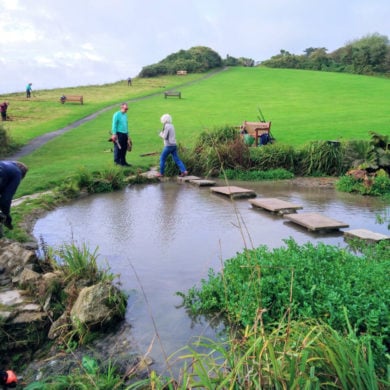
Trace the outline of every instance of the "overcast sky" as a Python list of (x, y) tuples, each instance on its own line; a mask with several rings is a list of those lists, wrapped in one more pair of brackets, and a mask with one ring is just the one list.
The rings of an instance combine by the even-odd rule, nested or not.
[(137, 76), (143, 66), (154, 64), (172, 53), (196, 46), (210, 47), (224, 58), (228, 55), (236, 57), (247, 57), (259, 61), (267, 59), (283, 50), (300, 55), (308, 47), (324, 47), (330, 52), (352, 41), (374, 33), (390, 37), (390, 0), (384, 0), (62, 0), (0, 0), (0, 93), (24, 91), (27, 83), (32, 81), (34, 90), (49, 88), (107, 83)]

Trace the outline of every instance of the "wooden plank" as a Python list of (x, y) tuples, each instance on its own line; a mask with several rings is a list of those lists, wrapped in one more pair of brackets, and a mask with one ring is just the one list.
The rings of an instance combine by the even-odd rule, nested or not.
[(201, 178), (197, 176), (193, 176), (189, 175), (187, 176), (182, 177), (178, 176), (177, 178), (178, 182), (188, 182), (192, 180), (200, 180)]
[(349, 238), (351, 239), (355, 238), (370, 242), (378, 242), (384, 240), (390, 240), (390, 236), (387, 236), (383, 234), (374, 232), (366, 229), (352, 229), (354, 230), (345, 231), (344, 234), (345, 238)]
[(190, 182), (190, 183), (195, 185), (202, 186), (213, 186), (217, 183), (215, 181), (204, 179), (192, 179), (188, 181)]
[(247, 200), (255, 207), (262, 208), (269, 211), (279, 213), (296, 212), (296, 210), (303, 209), (303, 207), (280, 199), (274, 198), (258, 198), (254, 199)]
[(224, 186), (222, 187), (216, 187), (210, 188), (210, 191), (220, 194), (232, 197), (232, 198), (247, 197), (256, 197), (256, 193), (252, 190), (239, 187), (235, 186)]
[(343, 222), (338, 221), (320, 214), (316, 213), (300, 213), (298, 214), (285, 214), (283, 217), (295, 223), (305, 227), (311, 231), (330, 230), (336, 230), (340, 228), (345, 228), (350, 226)]

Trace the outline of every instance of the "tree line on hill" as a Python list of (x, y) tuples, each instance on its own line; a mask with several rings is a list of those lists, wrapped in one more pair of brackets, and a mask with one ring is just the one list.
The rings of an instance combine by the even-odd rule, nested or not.
[(275, 68), (287, 68), (313, 70), (342, 72), (358, 74), (375, 75), (390, 75), (390, 46), (388, 37), (375, 33), (350, 42), (344, 46), (328, 54), (327, 49), (323, 47), (319, 48), (310, 47), (305, 50), (303, 55), (298, 55), (292, 54), (282, 49), (279, 54), (272, 57), (268, 60), (262, 62), (262, 65)]
[[(390, 75), (390, 42), (387, 36), (374, 33), (348, 43), (344, 46), (330, 53), (323, 47), (318, 48), (310, 47), (304, 50), (304, 54), (300, 55), (293, 54), (285, 50), (280, 50), (280, 53), (260, 63), (261, 65), (274, 68), (284, 68), (329, 71), (371, 75)], [(174, 74), (183, 69), (189, 73), (200, 73), (224, 66), (255, 66), (255, 61), (250, 58), (241, 57), (237, 58), (229, 55), (224, 59), (215, 51), (207, 47), (199, 46), (171, 54), (158, 63), (143, 67), (138, 77), (153, 77)]]
[(210, 48), (202, 46), (191, 47), (189, 50), (181, 50), (175, 53), (171, 54), (161, 61), (157, 63), (143, 67), (138, 77), (154, 77), (162, 75), (171, 75), (175, 74), (179, 71), (184, 70), (190, 73), (199, 73), (206, 72), (212, 69), (224, 66), (254, 66), (254, 60), (242, 57), (238, 58), (235, 58), (228, 55), (224, 61), (219, 54)]

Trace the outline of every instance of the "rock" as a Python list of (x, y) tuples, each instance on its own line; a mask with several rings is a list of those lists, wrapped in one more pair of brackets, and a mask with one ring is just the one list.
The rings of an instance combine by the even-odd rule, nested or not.
[(120, 292), (113, 286), (107, 283), (101, 283), (88, 287), (84, 287), (81, 291), (71, 310), (71, 319), (73, 326), (77, 329), (80, 323), (87, 326), (92, 329), (111, 322), (113, 318), (124, 316), (120, 313), (118, 305), (110, 304), (108, 302), (114, 302), (115, 295), (119, 296)]
[(69, 316), (65, 312), (55, 321), (54, 321), (49, 330), (48, 334), (48, 338), (52, 340), (65, 335), (69, 330)]
[(26, 286), (29, 284), (36, 284), (42, 276), (38, 273), (31, 270), (27, 268), (24, 268), (20, 275), (19, 282), (21, 286)]

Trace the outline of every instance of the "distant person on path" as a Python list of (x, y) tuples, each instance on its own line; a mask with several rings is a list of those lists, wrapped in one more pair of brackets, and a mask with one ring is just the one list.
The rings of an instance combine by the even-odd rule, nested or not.
[(22, 163), (18, 161), (0, 161), (0, 222), (9, 229), (12, 230), (13, 229), (12, 220), (10, 213), (12, 199), (21, 181), (25, 176), (28, 170), (27, 166)]
[(0, 104), (0, 109), (2, 120), (2, 121), (6, 121), (7, 119), (7, 109), (9, 105), (9, 102), (5, 102), (4, 100), (4, 102)]
[(159, 135), (164, 141), (164, 147), (160, 157), (160, 172), (155, 176), (159, 177), (163, 177), (165, 169), (165, 164), (168, 157), (171, 154), (174, 161), (180, 170), (180, 176), (183, 177), (189, 174), (188, 173), (184, 164), (179, 157), (177, 153), (177, 147), (176, 142), (175, 129), (172, 123), (172, 117), (168, 114), (164, 114), (160, 119), (161, 123), (163, 124), (163, 128)]
[(132, 80), (130, 76), (127, 80), (128, 84), (128, 86), (131, 86), (132, 84)]
[(127, 113), (128, 109), (128, 103), (121, 103), (121, 109), (113, 115), (112, 126), (112, 135), (111, 139), (114, 144), (114, 163), (121, 166), (132, 166), (126, 162), (126, 154), (129, 140), (128, 121)]
[(28, 83), (26, 87), (26, 97), (29, 98), (31, 97), (32, 87), (32, 83)]

